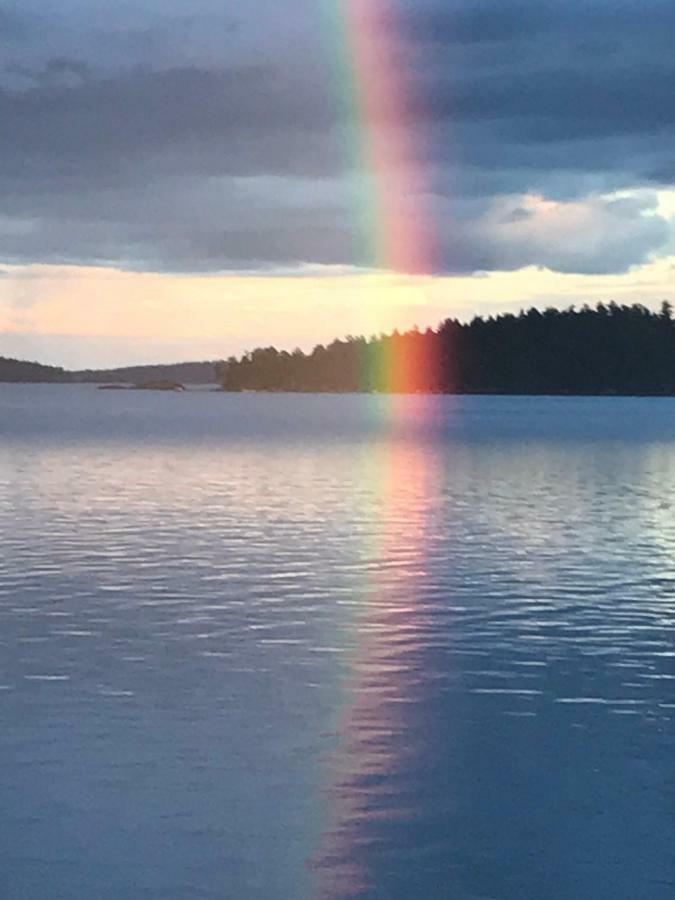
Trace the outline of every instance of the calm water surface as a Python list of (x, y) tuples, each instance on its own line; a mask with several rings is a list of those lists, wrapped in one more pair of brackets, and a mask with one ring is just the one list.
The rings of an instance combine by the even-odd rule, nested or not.
[(122, 393), (99, 393), (90, 387), (0, 386), (0, 895), (4, 900), (44, 898), (224, 898), (260, 900), (387, 898), (394, 900), (665, 900), (675, 893), (675, 401), (666, 399), (404, 398)]

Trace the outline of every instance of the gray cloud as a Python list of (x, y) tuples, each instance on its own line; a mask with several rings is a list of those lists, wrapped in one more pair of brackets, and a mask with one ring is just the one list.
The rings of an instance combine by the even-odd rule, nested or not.
[(30, 18), (20, 13), (15, 5), (0, 4), (0, 42), (9, 42), (20, 41), (29, 36), (31, 29), (31, 23)]
[(23, 65), (18, 63), (14, 63), (5, 67), (5, 75), (14, 76), (15, 85), (19, 87), (36, 86), (41, 85), (67, 87), (75, 85), (89, 78), (92, 73), (91, 67), (78, 60), (61, 57), (48, 60), (42, 68)]
[[(215, 0), (195, 0), (188, 15), (177, 0), (139, 0), (135, 16), (97, 0), (57, 0), (50, 6), (26, 0), (21, 13), (0, 4), (0, 39), (11, 43), (0, 79), (0, 260), (119, 264), (137, 268), (189, 271), (302, 264), (361, 264), (366, 240), (357, 207), (370, 195), (353, 163), (354, 112), (335, 77), (348, 52), (337, 47), (317, 4), (298, 0), (282, 9), (270, 0), (251, 0), (234, 21)], [(544, 265), (563, 271), (621, 272), (667, 244), (668, 228), (645, 196), (616, 208), (604, 195), (617, 190), (671, 184), (673, 171), (675, 61), (669, 43), (675, 24), (675, 6), (662, 0), (587, 3), (580, 0), (457, 0), (401, 3), (400, 23), (383, 22), (383, 30), (397, 28), (401, 60), (410, 70), (411, 98), (403, 125), (427, 177), (434, 231), (440, 239), (439, 269), (454, 271)], [(535, 216), (524, 203), (531, 194), (565, 202), (554, 217)], [(400, 124), (383, 113), (376, 124), (395, 143)], [(578, 216), (580, 239), (566, 231), (566, 217)], [(408, 197), (409, 213), (420, 204)]]
[[(81, 78), (77, 85), (62, 85), (52, 63), (34, 77), (42, 83), (48, 75), (52, 82), (0, 92), (0, 116), (6, 125), (1, 140), (5, 158), (28, 168), (29, 178), (53, 173), (55, 183), (60, 175), (97, 171), (104, 177), (112, 165), (123, 170), (130, 165), (172, 165), (192, 174), (243, 174), (318, 173), (335, 170), (339, 161), (325, 144), (317, 147), (311, 136), (324, 135), (332, 126), (327, 90), (304, 90), (301, 71), (285, 72), (282, 79), (273, 68), (262, 65), (215, 71), (193, 68), (154, 71), (140, 68), (109, 78)], [(59, 72), (87, 74), (89, 70), (83, 63), (59, 61)]]
[(423, 0), (415, 5), (401, 4), (395, 17), (390, 18), (395, 27), (402, 21), (409, 36), (426, 44), (434, 43), (444, 47), (456, 44), (499, 44), (529, 41), (553, 34), (558, 41), (570, 40), (581, 46), (594, 46), (598, 41), (604, 47), (615, 45), (630, 34), (641, 37), (660, 35), (667, 41), (662, 29), (675, 25), (675, 11), (669, 0), (623, 0), (617, 3), (613, 0), (490, 0), (449, 0), (443, 4), (436, 0)]

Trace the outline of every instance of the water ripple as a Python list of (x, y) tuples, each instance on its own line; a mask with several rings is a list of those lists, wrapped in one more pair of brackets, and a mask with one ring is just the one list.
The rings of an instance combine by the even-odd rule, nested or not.
[[(196, 398), (187, 415), (195, 433), (177, 435), (172, 399), (87, 393), (19, 394), (17, 389), (3, 419), (13, 415), (13, 434), (0, 445), (0, 700), (5, 727), (0, 737), (1, 865), (8, 898), (43, 898), (45, 883), (69, 897), (228, 896), (247, 898), (458, 898), (590, 897), (609, 900), (670, 897), (673, 882), (675, 709), (675, 429), (646, 418), (634, 401), (597, 400), (590, 414), (584, 401), (438, 397), (440, 433), (392, 440), (367, 424), (367, 398), (322, 398), (342, 409), (344, 429), (330, 424), (316, 398)], [(547, 404), (561, 404), (569, 423), (540, 427)], [(302, 410), (305, 433), (294, 436), (277, 414), (283, 407), (290, 422)]]

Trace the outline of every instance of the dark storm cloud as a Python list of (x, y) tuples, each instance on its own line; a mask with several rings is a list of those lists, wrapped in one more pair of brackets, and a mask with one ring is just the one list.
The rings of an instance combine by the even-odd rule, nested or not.
[[(303, 91), (299, 72), (281, 79), (277, 71), (264, 65), (217, 71), (193, 67), (155, 71), (138, 68), (124, 74), (102, 78), (90, 78), (90, 68), (80, 61), (52, 61), (33, 75), (36, 83), (26, 89), (0, 91), (0, 118), (6, 125), (1, 140), (5, 159), (54, 173), (95, 170), (116, 163), (144, 162), (150, 155), (169, 158), (181, 155), (180, 165), (188, 172), (204, 174), (205, 160), (212, 155), (217, 174), (279, 174), (297, 169), (310, 174), (335, 168), (337, 160), (316, 152), (311, 135), (327, 131), (331, 124), (328, 96), (320, 91)], [(78, 75), (79, 84), (62, 85), (62, 74)]]
[(16, 63), (6, 66), (4, 71), (6, 75), (14, 76), (26, 85), (45, 85), (53, 87), (60, 84), (66, 85), (85, 80), (92, 74), (92, 68), (79, 60), (64, 58), (55, 58), (47, 61), (41, 69)]
[(19, 12), (16, 7), (0, 4), (0, 42), (19, 40), (29, 35), (30, 31), (30, 20)]
[(606, 47), (615, 44), (629, 32), (638, 38), (660, 33), (675, 25), (675, 10), (670, 0), (564, 0), (454, 0), (444, 3), (424, 1), (407, 5), (391, 22), (402, 21), (409, 35), (429, 44), (436, 44), (447, 47), (457, 44), (477, 44), (509, 42), (535, 39), (547, 34), (555, 34), (558, 39), (567, 39), (579, 44), (593, 44), (598, 41)]
[[(14, 42), (0, 73), (0, 260), (94, 262), (183, 271), (309, 263), (362, 263), (356, 201), (367, 192), (352, 172), (353, 112), (335, 81), (337, 47), (314, 3), (252, 0), (233, 17), (213, 0), (197, 0), (189, 5), (173, 0), (138, 0), (134, 15), (96, 0), (27, 0), (20, 9), (0, 4), (0, 41)], [(440, 268), (460, 271), (540, 264), (566, 271), (623, 271), (667, 242), (668, 229), (648, 194), (623, 207), (600, 193), (670, 184), (673, 176), (675, 61), (671, 51), (675, 3), (554, 0), (411, 0), (399, 3), (400, 21), (387, 18), (381, 25), (405, 36), (402, 64), (408, 67), (413, 95), (404, 124), (428, 174), (437, 233), (441, 240)], [(521, 197), (534, 193), (568, 203), (568, 207), (525, 209)], [(583, 241), (573, 239), (575, 215), (586, 231)], [(395, 124), (382, 115), (377, 127), (391, 130)], [(537, 239), (549, 228), (550, 242)]]

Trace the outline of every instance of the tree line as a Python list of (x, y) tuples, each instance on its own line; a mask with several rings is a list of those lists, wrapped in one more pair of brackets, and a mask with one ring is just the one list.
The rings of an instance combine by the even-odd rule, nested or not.
[[(640, 304), (599, 303), (596, 307), (535, 310), (475, 318), (465, 324), (449, 317), (435, 329), (407, 331), (369, 337), (349, 337), (316, 347), (311, 352), (278, 350), (273, 347), (260, 348), (215, 364), (215, 378), (226, 391), (383, 392), (485, 393), (522, 394), (600, 394), (675, 395), (675, 324), (671, 304), (665, 300), (657, 313)], [(137, 370), (73, 372), (32, 362), (0, 357), (0, 381), (23, 382), (60, 382), (117, 380)], [(200, 381), (208, 381), (214, 363), (184, 364), (183, 381), (188, 381), (197, 366)]]
[(67, 374), (63, 368), (48, 366), (33, 362), (18, 360), (12, 358), (0, 357), (0, 382), (27, 383), (57, 383), (67, 380)]
[(365, 337), (350, 337), (315, 347), (311, 352), (278, 350), (273, 347), (259, 348), (217, 364), (218, 381), (226, 391), (355, 392), (427, 392), (442, 393), (675, 395), (675, 323), (671, 304), (665, 300), (657, 313), (640, 304), (599, 303), (595, 308), (535, 309), (486, 317), (478, 316), (466, 324), (449, 317), (436, 328)]
[(153, 365), (135, 366), (110, 369), (70, 371), (63, 368), (43, 365), (35, 362), (0, 357), (0, 382), (29, 383), (91, 383), (102, 384), (111, 382), (130, 385), (155, 380), (171, 380), (192, 384), (213, 384), (215, 379), (215, 362), (193, 362), (162, 365)]

